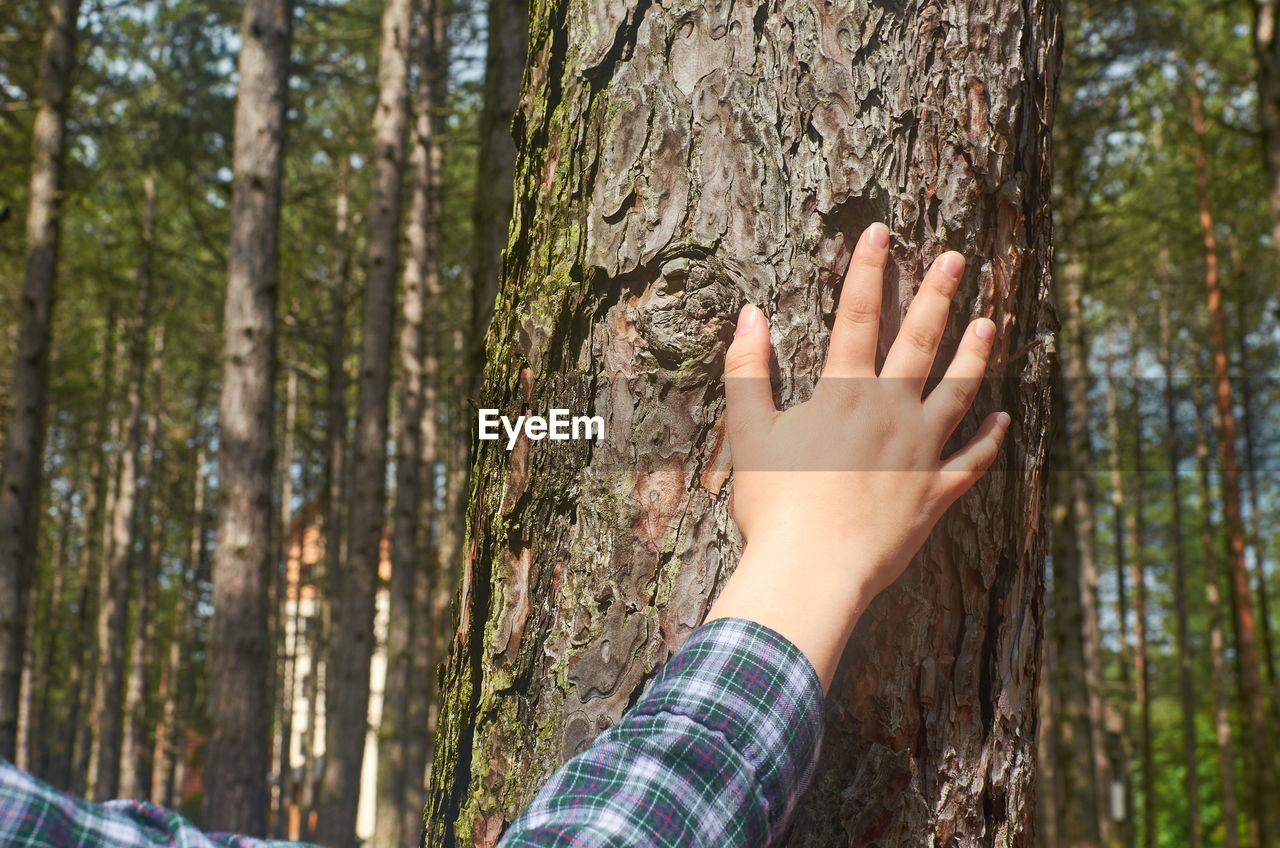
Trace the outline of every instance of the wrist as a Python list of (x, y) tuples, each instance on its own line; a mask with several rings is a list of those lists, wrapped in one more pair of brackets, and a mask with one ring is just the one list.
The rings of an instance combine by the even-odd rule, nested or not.
[(866, 578), (875, 571), (864, 563), (862, 568), (850, 568), (848, 550), (827, 550), (812, 544), (783, 546), (760, 539), (747, 544), (737, 568), (725, 585), (706, 619), (743, 618), (766, 626), (788, 639), (809, 658), (822, 683), (824, 692), (828, 689), (845, 646), (860, 616), (874, 595), (872, 584)]

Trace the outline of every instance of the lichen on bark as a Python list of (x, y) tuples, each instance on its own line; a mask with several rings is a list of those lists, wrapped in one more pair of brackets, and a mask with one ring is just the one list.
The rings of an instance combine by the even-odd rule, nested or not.
[(951, 510), (905, 577), (873, 605), (856, 632), (827, 704), (825, 752), (816, 784), (797, 815), (790, 844), (1029, 844), (1042, 603), (1043, 461), (1055, 319), (1049, 300), (1049, 149), (1060, 35), (1053, 0), (953, 2), (682, 2), (561, 0), (534, 4), (523, 98), (516, 119), (516, 203), (480, 405), (516, 414), (560, 407), (604, 417), (607, 436), (598, 443), (521, 440), (510, 454), (494, 442), (481, 442), (472, 476), (466, 555), (452, 658), (445, 669), (442, 714), (427, 821), (428, 845), (492, 845), (553, 769), (616, 719), (699, 622), (736, 560), (741, 541), (730, 517), (721, 376), (733, 320), (743, 302), (759, 303), (771, 317), (777, 401), (785, 406), (805, 399), (818, 377), (845, 265), (860, 230), (877, 219), (890, 224), (894, 237), (882, 323), (882, 349), (892, 338), (926, 264), (945, 249), (961, 249), (971, 260), (943, 346), (953, 346), (970, 318), (987, 314), (999, 327), (991, 374), (958, 440), (993, 408), (1011, 411), (1014, 437), (990, 477)]

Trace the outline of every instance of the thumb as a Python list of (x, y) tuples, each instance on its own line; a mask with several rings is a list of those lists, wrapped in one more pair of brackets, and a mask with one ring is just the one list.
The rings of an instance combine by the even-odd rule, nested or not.
[(769, 371), (770, 339), (765, 317), (759, 308), (749, 303), (740, 310), (735, 336), (726, 354), (724, 372), (730, 442), (738, 441), (741, 448), (743, 439), (768, 424), (776, 413)]

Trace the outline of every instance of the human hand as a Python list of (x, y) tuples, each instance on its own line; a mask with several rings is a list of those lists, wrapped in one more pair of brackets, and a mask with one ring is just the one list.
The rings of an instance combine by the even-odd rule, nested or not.
[(942, 381), (921, 399), (964, 267), (964, 257), (951, 251), (939, 257), (928, 272), (878, 375), (875, 368), (884, 269), (888, 254), (889, 229), (877, 223), (863, 232), (847, 273), (822, 377), (809, 400), (782, 413), (774, 409), (769, 371), (769, 333), (763, 314), (755, 306), (744, 306), (725, 364), (728, 433), (734, 472), (733, 515), (747, 543), (741, 563), (708, 617), (750, 617), (790, 638), (813, 661), (826, 689), (855, 621), (869, 601), (900, 575), (946, 509), (978, 480), (994, 460), (1010, 420), (1006, 413), (989, 414), (972, 439), (952, 456), (941, 458), (943, 447), (971, 405), (984, 374), (996, 327), (987, 317), (971, 322)]

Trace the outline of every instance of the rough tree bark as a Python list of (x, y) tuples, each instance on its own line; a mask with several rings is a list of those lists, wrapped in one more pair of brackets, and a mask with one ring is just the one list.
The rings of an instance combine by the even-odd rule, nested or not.
[(369, 250), (364, 298), (364, 317), (359, 374), (347, 552), (335, 614), (335, 638), (330, 643), (326, 705), (326, 760), (319, 820), (319, 841), (333, 848), (356, 844), (355, 826), (364, 749), (367, 718), (377, 575), (384, 535), (391, 347), (400, 232), (401, 190), (408, 118), (408, 62), (411, 16), (411, 0), (386, 0), (382, 20), (379, 75), (379, 96), (373, 123), (373, 172), (368, 220)]
[(26, 227), (25, 280), (21, 304), (21, 319), (16, 348), (0, 472), (0, 756), (11, 759), (16, 755), (17, 723), (26, 620), (25, 602), (35, 569), (48, 368), (60, 219), (60, 190), (65, 124), (75, 63), (75, 43), (80, 0), (50, 0), (49, 19), (44, 35), (39, 88), (40, 105), (34, 122), (29, 201)]
[(612, 4), (549, 0), (536, 5), (517, 131), (516, 212), (493, 324), (482, 404), (510, 414), (561, 407), (604, 417), (606, 437), (599, 443), (519, 440), (512, 452), (485, 441), (474, 467), (457, 634), (446, 676), (427, 822), (427, 844), (491, 846), (553, 768), (617, 718), (656, 669), (698, 624), (737, 556), (723, 448), (722, 358), (735, 313), (748, 300), (771, 312), (779, 401), (786, 406), (807, 397), (818, 375), (843, 271), (860, 230), (885, 219), (895, 234), (881, 338), (892, 339), (926, 263), (944, 248), (960, 248), (972, 259), (947, 338), (952, 345), (970, 316), (990, 314), (1000, 329), (991, 374), (976, 407), (1010, 409), (1015, 430), (997, 470), (947, 516), (910, 572), (864, 615), (830, 695), (822, 766), (789, 844), (1031, 844), (1036, 711), (1043, 610), (1044, 480), (1055, 316), (1049, 303), (1049, 146), (1060, 44), (1057, 4), (1049, 1), (829, 6), (807, 2)]
[(267, 779), (270, 762), (270, 661), (268, 583), (273, 566), (271, 493), (274, 462), (274, 398), (279, 217), (292, 25), (292, 0), (245, 0), (235, 124), (231, 229), (225, 309), (219, 426), (217, 531), (212, 567), (214, 613), (210, 645), (209, 714), (211, 729), (205, 773), (204, 826), (262, 836), (267, 828)]
[(1214, 374), (1214, 388), (1222, 465), (1224, 513), (1230, 548), (1229, 571), (1236, 594), (1235, 616), (1238, 633), (1238, 657), (1244, 729), (1250, 742), (1246, 749), (1251, 788), (1249, 799), (1254, 820), (1257, 848), (1271, 848), (1280, 834), (1275, 818), (1276, 771), (1261, 676), (1258, 643), (1245, 556), (1240, 471), (1236, 454), (1237, 432), (1222, 305), (1222, 290), (1213, 217), (1210, 204), (1208, 167), (1205, 140), (1210, 125), (1203, 113), (1197, 69), (1192, 65), (1189, 77), (1191, 116), (1195, 137), (1195, 173), (1204, 253), (1210, 351)]

